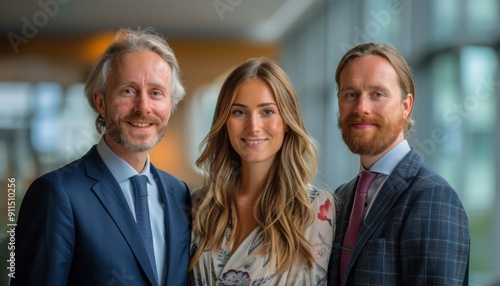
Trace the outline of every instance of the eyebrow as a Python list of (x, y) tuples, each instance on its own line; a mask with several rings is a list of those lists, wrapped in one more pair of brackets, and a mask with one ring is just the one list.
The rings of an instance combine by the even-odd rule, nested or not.
[[(169, 85), (164, 83), (165, 82), (157, 82), (155, 81), (147, 84), (146, 88), (150, 89), (151, 88), (164, 89), (168, 89), (169, 87)], [(134, 87), (141, 86), (141, 84), (134, 80), (126, 80), (128, 81), (119, 82), (119, 84), (123, 87), (130, 86)]]
[(352, 86), (347, 86), (340, 88), (340, 91), (351, 90), (356, 89)]
[[(268, 103), (262, 103), (257, 105), (257, 107), (264, 107), (266, 106), (273, 105), (277, 106), (277, 104), (275, 103), (270, 102)], [(249, 107), (243, 104), (237, 103), (233, 103), (233, 105), (231, 106), (235, 106), (244, 108), (248, 108)]]
[[(373, 90), (379, 90), (386, 91), (388, 88), (384, 86), (376, 85), (371, 85), (373, 86), (368, 86), (368, 89)], [(345, 91), (354, 90), (358, 90), (360, 89), (353, 86), (347, 86), (340, 89), (341, 92)]]

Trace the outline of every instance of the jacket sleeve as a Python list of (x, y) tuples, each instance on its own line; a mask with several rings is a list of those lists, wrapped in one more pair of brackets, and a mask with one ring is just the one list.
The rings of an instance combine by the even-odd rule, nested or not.
[(413, 201), (410, 212), (403, 226), (401, 244), (403, 280), (405, 285), (461, 285), (467, 273), (470, 240), (467, 216), (456, 192), (449, 185), (436, 184), (432, 186), (426, 186)]
[(70, 202), (59, 181), (48, 176), (44, 176), (33, 182), (26, 193), (20, 208), (16, 229), (16, 269), (15, 278), (11, 279), (11, 285), (66, 285), (73, 255), (74, 239), (74, 225)]

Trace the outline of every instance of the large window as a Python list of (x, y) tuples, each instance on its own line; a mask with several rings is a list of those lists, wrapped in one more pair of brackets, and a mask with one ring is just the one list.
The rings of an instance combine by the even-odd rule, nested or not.
[[(336, 126), (336, 85), (332, 76), (340, 58), (348, 48), (366, 41), (390, 42), (400, 50), (413, 68), (416, 82), (416, 92), (414, 116), (416, 124), (410, 138), (410, 144), (432, 168), (444, 177), (456, 190), (462, 200), (469, 217), (472, 243), (470, 273), (472, 285), (497, 285), (500, 281), (500, 248), (494, 243), (500, 239), (500, 214), (499, 191), (500, 155), (496, 149), (500, 136), (499, 117), (500, 105), (498, 101), (500, 82), (498, 69), (500, 40), (498, 32), (499, 2), (495, 0), (475, 1), (471, 0), (415, 1), (368, 0), (354, 1), (340, 0), (336, 1), (325, 1), (285, 37), (285, 50), (281, 62), (287, 72), (293, 75), (293, 84), (299, 87), (307, 86), (307, 93), (299, 93), (306, 106), (303, 111), (305, 120), (314, 125), (311, 129), (317, 137), (323, 153), (320, 169), (321, 179), (333, 189), (352, 178), (359, 168), (359, 162), (344, 146)], [(312, 68), (304, 63), (316, 62), (319, 55), (325, 58)], [(316, 97), (323, 97), (321, 101), (308, 100)], [(307, 75), (314, 75), (315, 80), (310, 81)], [(318, 114), (323, 114), (323, 121), (318, 120)]]
[[(435, 55), (432, 59), (432, 68), (433, 80), (431, 84), (433, 97), (429, 101), (432, 107), (433, 113), (432, 127), (440, 132), (439, 140), (427, 141), (417, 141), (436, 171), (444, 176), (460, 195), (468, 213), (472, 232), (471, 251), (471, 269), (476, 276), (486, 276), (478, 280), (490, 280), (488, 273), (493, 271), (491, 264), (494, 254), (484, 245), (492, 245), (494, 235), (492, 225), (494, 214), (496, 191), (496, 177), (497, 171), (495, 163), (495, 139), (497, 116), (497, 105), (496, 100), (498, 92), (495, 88), (498, 71), (498, 56), (493, 48), (486, 46), (464, 46), (456, 50)], [(430, 148), (434, 149), (432, 154), (426, 154)]]
[[(24, 193), (33, 179), (46, 172), (51, 171), (83, 155), (99, 139), (93, 123), (95, 118), (95, 114), (87, 103), (83, 93), (83, 85), (79, 83), (66, 86), (53, 82), (0, 82), (0, 180), (5, 188), (8, 184), (7, 178), (15, 179), (16, 199), (16, 209), (20, 207)], [(1, 212), (0, 217), (0, 247), (2, 253), (7, 250), (8, 236), (6, 230), (8, 224), (7, 211), (7, 189), (0, 193)], [(0, 261), (0, 285), (7, 285), (8, 281), (7, 271), (7, 259)]]
[(87, 103), (83, 93), (83, 84), (78, 83), (64, 87), (54, 82), (41, 82), (37, 83), (21, 82), (0, 82), (0, 146), (4, 146), (0, 150), (0, 174), (2, 178), (15, 175), (20, 200), (26, 188), (25, 183), (46, 172), (54, 169), (82, 156), (98, 139), (98, 135), (93, 124), (95, 118), (95, 114)]

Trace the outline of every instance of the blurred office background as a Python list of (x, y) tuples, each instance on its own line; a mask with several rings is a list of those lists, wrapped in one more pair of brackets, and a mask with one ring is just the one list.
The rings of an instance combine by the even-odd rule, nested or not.
[(356, 175), (359, 161), (343, 144), (336, 125), (337, 108), (334, 72), (339, 59), (352, 46), (366, 41), (391, 42), (402, 52), (414, 70), (417, 91), (414, 109), (416, 124), (409, 141), (431, 167), (448, 180), (458, 193), (468, 213), (472, 238), (470, 276), (472, 285), (500, 285), (500, 235), (500, 153), (495, 148), (500, 142), (499, 58), (500, 48), (500, 0), (439, 0), (434, 1), (384, 0), (132, 0), (87, 1), (66, 0), (13, 1), (0, 0), (0, 260), (0, 285), (7, 285), (7, 220), (8, 178), (16, 178), (17, 208), (29, 184), (38, 176), (79, 158), (100, 139), (94, 128), (95, 115), (83, 97), (83, 84), (92, 65), (111, 41), (117, 28), (135, 25), (153, 27), (167, 37), (178, 58), (188, 95), (173, 115), (165, 139), (150, 153), (154, 164), (186, 181), (193, 190), (203, 182), (194, 162), (199, 153), (198, 146), (207, 132), (220, 85), (228, 71), (250, 57), (267, 56), (276, 59), (288, 73), (299, 95), (308, 130), (320, 144), (322, 153), (317, 183), (331, 190)]

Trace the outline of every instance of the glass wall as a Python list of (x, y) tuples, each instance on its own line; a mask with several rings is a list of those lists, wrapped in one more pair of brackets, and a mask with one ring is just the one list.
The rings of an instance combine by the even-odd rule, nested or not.
[(306, 122), (310, 132), (320, 143), (322, 151), (318, 181), (334, 188), (356, 176), (360, 162), (344, 146), (336, 126), (337, 108), (336, 95), (337, 89), (334, 79), (335, 68), (343, 54), (354, 45), (364, 42), (390, 42), (400, 50), (413, 68), (416, 82), (414, 117), (416, 123), (409, 139), (410, 144), (431, 167), (445, 178), (455, 188), (463, 202), (469, 217), (471, 233), (471, 281), (473, 285), (498, 285), (500, 281), (500, 251), (494, 242), (499, 241), (500, 221), (499, 213), (494, 211), (499, 208), (499, 153), (496, 149), (500, 135), (499, 102), (498, 98), (500, 82), (498, 70), (500, 38), (499, 21), (499, 1), (493, 0), (474, 1), (470, 0), (419, 1), (391, 0), (361, 1), (338, 0), (334, 1), (324, 1), (285, 37), (284, 53), (280, 60), (285, 70), (289, 73), (301, 99)]
[[(80, 82), (63, 87), (60, 83), (52, 82), (20, 82), (0, 81), (0, 177), (5, 190), (0, 197), (0, 223), (0, 257), (5, 258), (0, 261), (0, 285), (8, 284), (7, 267), (9, 254), (7, 245), (9, 238), (7, 231), (7, 194), (9, 198), (15, 197), (17, 202), (15, 206), (18, 211), (25, 192), (33, 179), (44, 173), (60, 167), (84, 155), (99, 138), (93, 123), (94, 114), (83, 95), (83, 86)], [(15, 193), (7, 193), (7, 187), (10, 180), (15, 180)]]
[[(290, 77), (299, 95), (302, 109), (308, 130), (321, 146), (321, 156), (317, 183), (332, 191), (356, 175), (359, 167), (358, 158), (345, 147), (337, 128), (337, 89), (334, 79), (336, 65), (344, 53), (356, 44), (371, 41), (392, 43), (401, 51), (414, 70), (417, 93), (415, 98), (414, 117), (416, 124), (409, 140), (411, 145), (431, 167), (445, 178), (456, 189), (468, 213), (472, 238), (471, 257), (471, 280), (473, 285), (500, 285), (500, 246), (495, 245), (500, 239), (500, 154), (495, 147), (500, 145), (500, 103), (498, 99), (500, 90), (499, 64), (500, 52), (500, 0), (326, 0), (320, 1), (284, 36), (282, 54), (279, 61)], [(79, 83), (64, 86), (53, 82), (5, 82), (0, 82), (0, 174), (2, 178), (16, 177), (19, 203), (30, 179), (83, 156), (99, 140), (93, 122), (95, 116), (83, 96), (83, 85)], [(185, 105), (188, 112), (186, 134), (190, 143), (187, 147), (191, 162), (195, 161), (199, 153), (198, 147), (209, 128), (217, 95), (225, 73), (213, 82), (190, 95)], [(5, 257), (7, 248), (3, 244), (7, 233), (0, 228), (0, 257)], [(5, 270), (5, 259), (0, 265)]]
[(0, 147), (0, 178), (6, 178), (15, 176), (19, 203), (27, 187), (23, 184), (44, 173), (55, 169), (82, 156), (98, 140), (98, 135), (93, 124), (94, 113), (83, 95), (83, 84), (77, 83), (64, 87), (54, 82), (0, 82)]

